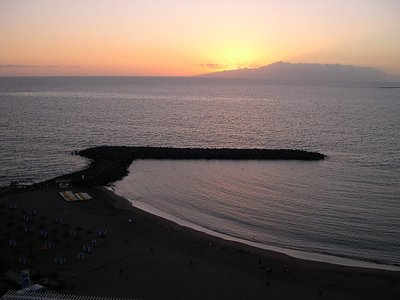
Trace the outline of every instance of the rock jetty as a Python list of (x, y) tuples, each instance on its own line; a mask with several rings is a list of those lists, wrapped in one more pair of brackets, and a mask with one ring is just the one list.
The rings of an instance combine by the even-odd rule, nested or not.
[(115, 146), (99, 146), (72, 153), (90, 159), (90, 163), (86, 169), (70, 174), (59, 177), (55, 179), (68, 179), (75, 183), (85, 184), (106, 185), (110, 183), (121, 179), (127, 175), (129, 167), (133, 160), (138, 159), (158, 159), (181, 160), (275, 160), (304, 160), (308, 161), (319, 160), (323, 160), (326, 156), (320, 153), (294, 149), (254, 149), (210, 148), (182, 148), (160, 147), (137, 147)]

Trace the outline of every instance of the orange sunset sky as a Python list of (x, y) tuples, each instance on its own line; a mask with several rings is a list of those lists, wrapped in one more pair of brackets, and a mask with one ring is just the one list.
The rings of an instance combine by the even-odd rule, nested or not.
[(186, 76), (237, 68), (262, 66), (277, 61), (320, 63), (335, 63), (377, 67), (394, 74), (400, 74), (400, 0), (283, 0), (279, 1), (233, 0), (201, 0), (197, 1), (183, 0), (135, 0), (70, 0), (66, 1), (46, 0), (0, 0), (0, 75), (127, 75)]

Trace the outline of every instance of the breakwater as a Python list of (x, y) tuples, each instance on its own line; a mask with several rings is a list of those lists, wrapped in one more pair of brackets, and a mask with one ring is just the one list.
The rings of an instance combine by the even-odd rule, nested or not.
[(326, 156), (320, 153), (294, 149), (242, 149), (220, 148), (215, 149), (199, 148), (182, 148), (160, 147), (136, 147), (114, 146), (101, 146), (87, 149), (73, 153), (89, 159), (90, 163), (86, 169), (70, 174), (62, 176), (58, 178), (68, 179), (76, 183), (83, 183), (105, 185), (121, 179), (127, 175), (129, 167), (133, 160), (138, 159), (149, 159), (190, 160), (208, 160), (212, 159), (219, 160), (305, 160), (309, 161), (314, 160), (323, 160)]

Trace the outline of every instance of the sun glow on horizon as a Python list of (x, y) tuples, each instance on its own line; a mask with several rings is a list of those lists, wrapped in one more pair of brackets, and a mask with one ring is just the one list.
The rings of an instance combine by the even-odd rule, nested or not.
[(258, 66), (261, 62), (260, 63), (261, 58), (259, 53), (255, 50), (257, 49), (238, 45), (232, 44), (221, 47), (214, 52), (213, 58), (219, 65), (223, 66), (223, 70), (228, 70), (244, 68), (249, 68)]

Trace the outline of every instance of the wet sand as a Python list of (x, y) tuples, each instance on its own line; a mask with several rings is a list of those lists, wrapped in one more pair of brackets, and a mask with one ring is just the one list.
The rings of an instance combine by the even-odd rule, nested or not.
[[(94, 199), (86, 202), (66, 203), (58, 193), (61, 189), (51, 187), (19, 192), (0, 196), (0, 227), (1, 249), (10, 270), (18, 273), (23, 269), (29, 269), (32, 277), (38, 280), (49, 276), (61, 285), (59, 292), (98, 296), (125, 297), (147, 299), (400, 299), (400, 272), (396, 272), (341, 266), (292, 258), (280, 253), (254, 248), (243, 244), (222, 240), (184, 227), (132, 207), (129, 202), (102, 187), (76, 186), (70, 190), (90, 193)], [(89, 244), (95, 238), (98, 244), (85, 261), (76, 259), (76, 254), (82, 251), (83, 244)], [(54, 257), (65, 257), (65, 265), (55, 265)], [(35, 209), (36, 213), (27, 224), (23, 217)], [(21, 257), (29, 257), (29, 262), (25, 266), (17, 261)], [(44, 246), (46, 241), (54, 242), (54, 249), (48, 249)], [(107, 230), (107, 237), (98, 237), (98, 230)], [(16, 248), (8, 246), (10, 238), (16, 240)], [(40, 237), (40, 231), (48, 231), (48, 237)], [(71, 229), (78, 233), (75, 239), (71, 234)], [(10, 204), (17, 204), (17, 209), (10, 209)], [(25, 232), (26, 223), (31, 231)]]

